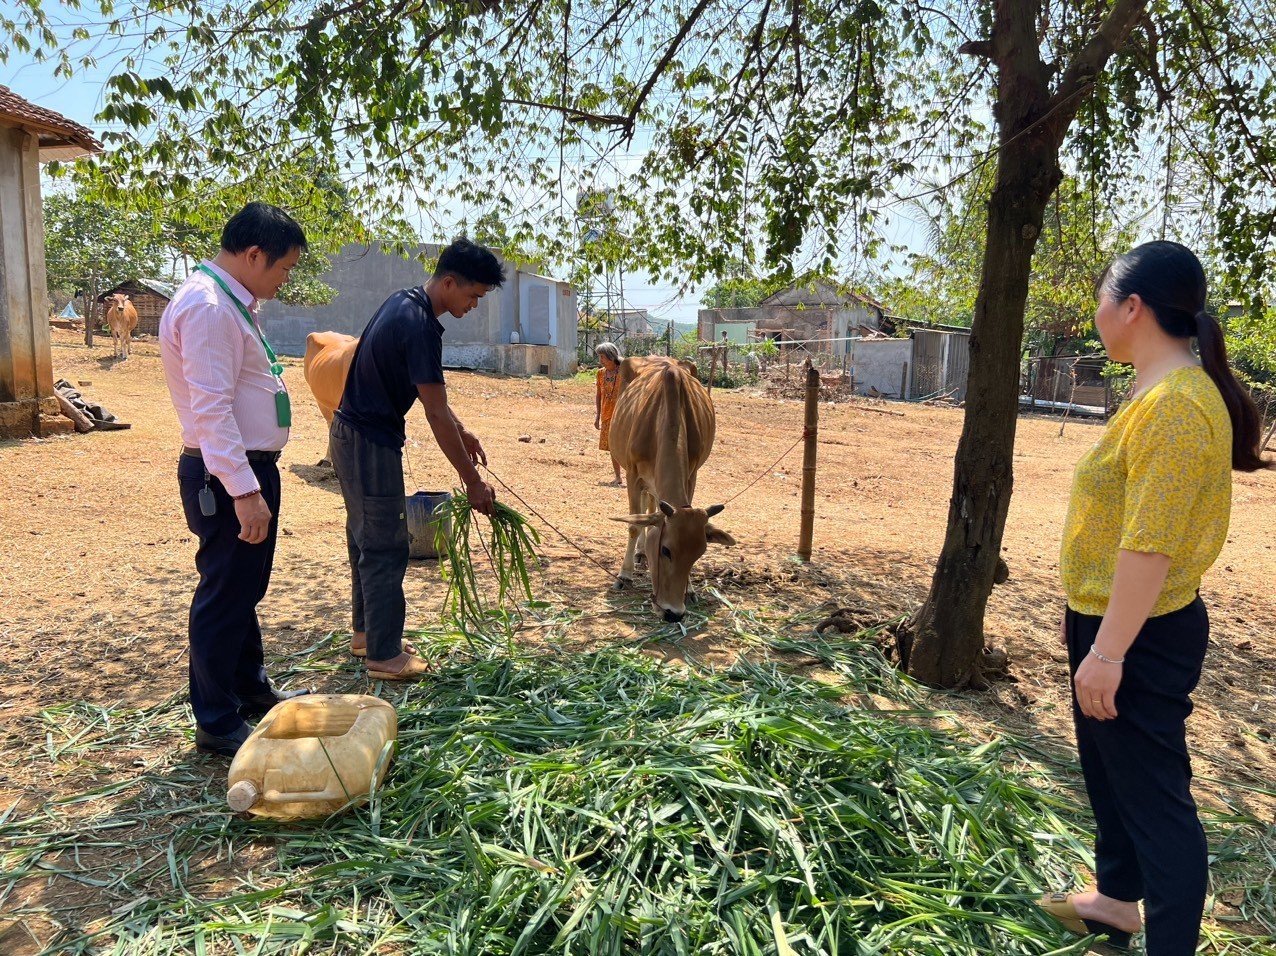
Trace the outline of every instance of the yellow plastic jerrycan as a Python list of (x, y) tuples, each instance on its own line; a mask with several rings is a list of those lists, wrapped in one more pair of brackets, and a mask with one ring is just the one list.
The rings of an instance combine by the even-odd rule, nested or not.
[(366, 803), (371, 787), (383, 779), (389, 760), (378, 766), (386, 743), (397, 739), (397, 716), (393, 706), (377, 697), (360, 695), (308, 695), (284, 701), (272, 708), (237, 752), (229, 770), (227, 801), (233, 810), (283, 820), (331, 815), (348, 804)]

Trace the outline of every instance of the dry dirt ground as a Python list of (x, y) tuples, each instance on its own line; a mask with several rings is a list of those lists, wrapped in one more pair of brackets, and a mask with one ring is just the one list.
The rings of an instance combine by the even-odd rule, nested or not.
[[(8, 650), (0, 660), (4, 691), (0, 712), (0, 809), (37, 802), (57, 786), (54, 775), (28, 758), (40, 708), (69, 701), (145, 707), (184, 687), (186, 614), (194, 578), (194, 543), (182, 517), (175, 474), (179, 436), (153, 341), (138, 341), (128, 362), (113, 364), (108, 343), (87, 350), (74, 334), (54, 331), (54, 370), (133, 425), (132, 430), (0, 443), (0, 633)], [(870, 620), (901, 615), (922, 599), (943, 537), (960, 410), (863, 402), (822, 406), (814, 561), (808, 568), (793, 563), (799, 520), (800, 448), (772, 466), (801, 433), (802, 406), (741, 391), (715, 393), (719, 438), (696, 491), (699, 504), (726, 500), (761, 475), (718, 519), (740, 542), (734, 549), (712, 549), (698, 567), (704, 584), (740, 606), (794, 612), (828, 604), (857, 607)], [(1201, 799), (1273, 820), (1270, 792), (1276, 779), (1276, 599), (1276, 472), (1236, 476), (1231, 533), (1221, 557), (1203, 585), (1215, 629), (1190, 728)], [(1009, 649), (1013, 678), (978, 694), (942, 695), (939, 703), (981, 733), (1011, 732), (1069, 746), (1064, 652), (1058, 644), (1057, 551), (1073, 463), (1099, 434), (1099, 425), (1041, 417), (1021, 420), (1015, 457), (1016, 485), (1003, 550), (1012, 575), (992, 596), (987, 623), (989, 642)], [(608, 518), (626, 513), (624, 491), (609, 486), (610, 466), (595, 444), (592, 382), (518, 379), (462, 372), (449, 374), (449, 393), (461, 419), (484, 440), (494, 473), (604, 568), (618, 570), (625, 532)], [(291, 360), (285, 376), (294, 397), (294, 431), (283, 459), (282, 529), (271, 590), (260, 611), (269, 652), (295, 652), (349, 626), (342, 504), (335, 481), (316, 465), (325, 450), (326, 428), (303, 380), (300, 360)], [(608, 573), (545, 528), (547, 557), (541, 597), (581, 609), (569, 639), (585, 644), (644, 642), (646, 618), (617, 611), (641, 609), (640, 594), (614, 595)], [(455, 478), (431, 440), (422, 414), (409, 421), (409, 484), (431, 490), (452, 488)], [(659, 653), (728, 662), (742, 648), (710, 606), (707, 625)], [(409, 626), (436, 620), (442, 595), (436, 564), (414, 562), (408, 573)], [(190, 738), (156, 741), (157, 750), (191, 748)]]

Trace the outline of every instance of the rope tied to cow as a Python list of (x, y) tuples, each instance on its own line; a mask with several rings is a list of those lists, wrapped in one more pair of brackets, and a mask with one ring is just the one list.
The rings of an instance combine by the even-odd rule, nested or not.
[(801, 436), (792, 444), (769, 466), (761, 472), (746, 486), (725, 501), (723, 505), (731, 503), (754, 486), (784, 460), (796, 447), (808, 438), (808, 430), (804, 428)]
[(504, 489), (532, 514), (541, 520), (549, 529), (553, 531), (594, 565), (616, 580), (620, 580), (619, 576), (609, 568), (601, 563), (558, 528), (515, 491), (488, 466), (484, 463), (481, 467)]

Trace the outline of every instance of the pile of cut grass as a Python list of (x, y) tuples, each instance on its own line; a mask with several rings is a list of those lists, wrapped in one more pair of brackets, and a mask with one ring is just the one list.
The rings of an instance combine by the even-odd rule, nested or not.
[[(85, 796), (69, 795), (29, 816), (0, 819), (6, 897), (17, 882), (55, 872), (95, 882), (105, 904), (59, 916), (66, 929), (49, 950), (61, 954), (314, 953), (595, 954), (1058, 954), (1086, 952), (1086, 942), (1065, 936), (1031, 904), (1042, 887), (1067, 885), (1086, 857), (1079, 811), (1062, 789), (1007, 768), (1004, 742), (976, 746), (900, 713), (847, 709), (835, 689), (753, 662), (716, 674), (674, 669), (630, 650), (526, 656), (483, 650), (461, 660), (459, 637), (435, 634), (417, 638), (435, 660), (447, 661), (434, 681), (401, 691), (399, 752), (385, 784), (367, 806), (314, 824), (284, 826), (227, 815), (221, 787), (204, 776), (225, 766), (196, 758), (175, 767), (148, 769), (123, 787), (97, 792), (118, 802), (84, 816)], [(178, 697), (151, 711), (110, 713), (82, 707), (51, 714), (43, 755), (89, 761), (188, 727), (186, 706)], [(868, 642), (841, 640), (849, 669), (877, 691), (891, 691), (891, 670)], [(1254, 940), (1226, 937), (1218, 953), (1264, 952)], [(892, 689), (911, 707), (916, 694), (899, 684)], [(111, 867), (80, 866), (107, 857)]]

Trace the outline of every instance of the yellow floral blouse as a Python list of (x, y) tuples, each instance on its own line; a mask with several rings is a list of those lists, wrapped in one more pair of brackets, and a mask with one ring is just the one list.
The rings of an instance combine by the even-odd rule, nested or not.
[(1120, 409), (1097, 442), (1077, 463), (1061, 549), (1061, 575), (1069, 606), (1078, 613), (1101, 616), (1106, 611), (1119, 550), (1165, 554), (1171, 559), (1167, 580), (1150, 616), (1176, 611), (1193, 601), (1204, 573), (1214, 563), (1225, 541), (1230, 518), (1232, 428), (1220, 391), (1202, 368), (1190, 367), (1174, 371)]

